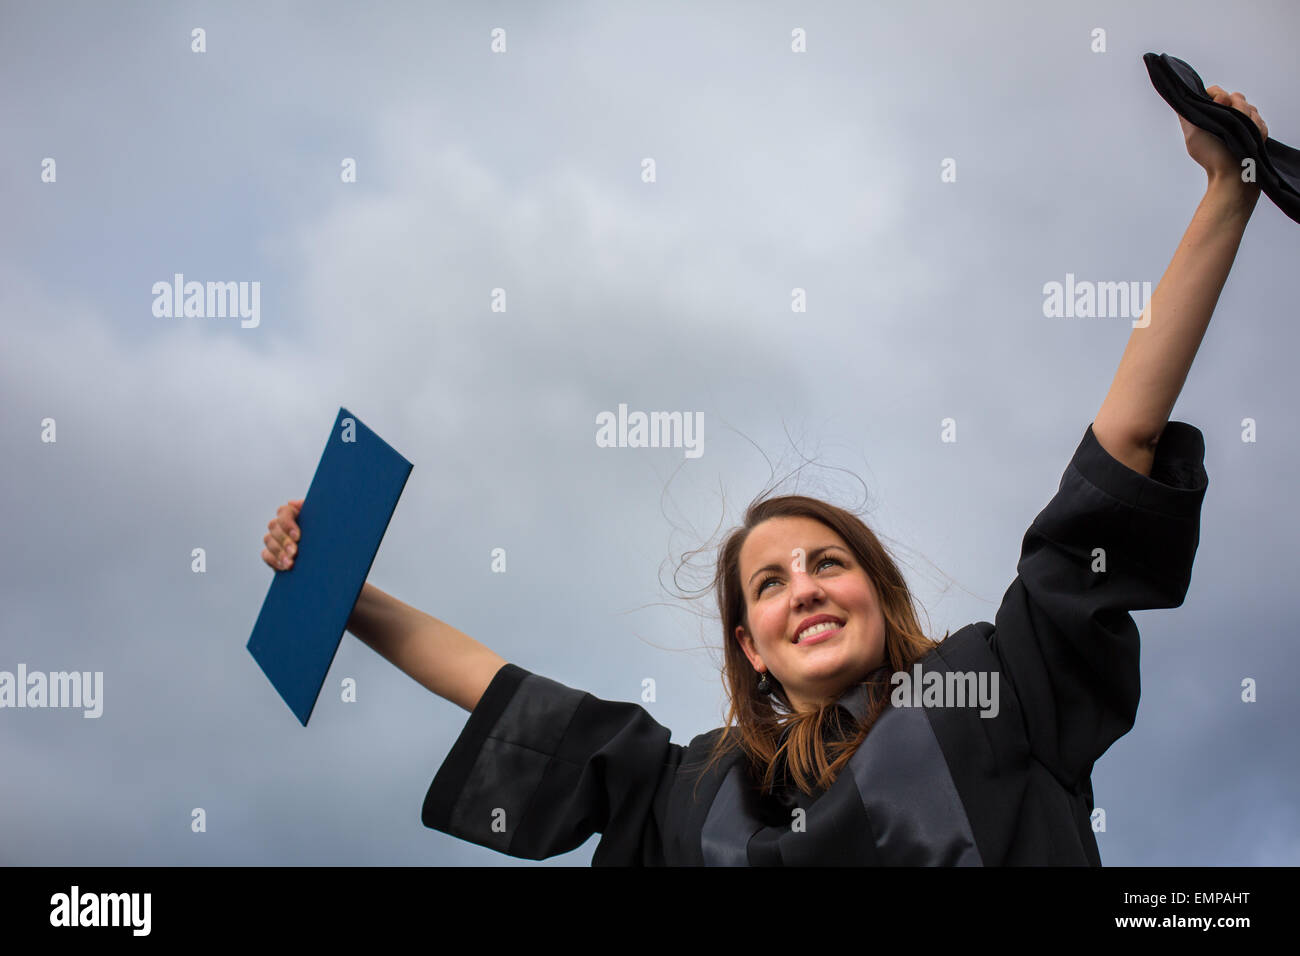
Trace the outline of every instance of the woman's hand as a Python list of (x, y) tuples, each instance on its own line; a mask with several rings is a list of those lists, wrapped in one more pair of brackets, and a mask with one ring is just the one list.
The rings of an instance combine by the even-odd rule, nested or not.
[[(1186, 145), (1189, 155), (1206, 170), (1211, 179), (1223, 178), (1257, 190), (1258, 184), (1242, 182), (1240, 161), (1236, 159), (1221, 139), (1189, 122), (1180, 115), (1179, 119), (1184, 133)], [(1216, 103), (1238, 110), (1252, 120), (1264, 138), (1268, 139), (1268, 130), (1257, 109), (1249, 104), (1241, 92), (1229, 94), (1217, 85), (1208, 88), (1207, 92)]]
[(300, 538), (300, 531), (296, 520), (305, 498), (289, 502), (278, 509), (276, 515), (268, 524), (268, 533), (264, 538), (265, 547), (261, 554), (264, 561), (275, 570), (288, 570), (292, 565), (294, 556), (297, 552), (297, 542)]

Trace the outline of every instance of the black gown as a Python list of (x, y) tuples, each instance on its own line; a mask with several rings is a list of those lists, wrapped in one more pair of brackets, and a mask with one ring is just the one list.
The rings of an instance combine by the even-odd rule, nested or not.
[[(1053, 497), (1032, 523), (1023, 540), (1017, 572), (992, 622), (970, 624), (947, 637), (921, 661), (922, 672), (998, 672), (999, 711), (987, 718), (976, 707), (887, 707), (831, 787), (810, 797), (787, 788), (761, 795), (738, 749), (700, 776), (721, 727), (680, 746), (639, 704), (603, 700), (508, 663), (499, 669), (432, 782), (422, 808), (423, 825), (515, 857), (537, 860), (569, 851), (601, 833), (591, 865), (1102, 865), (1091, 824), (1093, 763), (1134, 724), (1139, 697), (1139, 635), (1130, 610), (1180, 607), (1186, 595), (1199, 538), (1199, 515), (1207, 484), (1202, 433), (1191, 424), (1169, 421), (1158, 443), (1151, 476), (1144, 476), (1109, 456), (1088, 427)], [(838, 703), (860, 717), (867, 702), (864, 685), (856, 685)], [(1093, 571), (1097, 548), (1105, 550), (1105, 571)]]

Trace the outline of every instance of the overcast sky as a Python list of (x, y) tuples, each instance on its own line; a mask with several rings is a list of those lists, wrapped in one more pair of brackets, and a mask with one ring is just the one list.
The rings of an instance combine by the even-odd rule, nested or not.
[[(0, 4), (0, 314), (0, 468), (0, 670), (103, 672), (103, 716), (67, 709), (0, 709), (0, 863), (45, 865), (328, 864), (518, 864), (422, 826), (423, 794), (468, 717), (345, 635), (308, 728), (300, 726), (245, 648), (273, 573), (258, 558), (266, 523), (284, 501), (304, 495), (339, 407), (345, 405), (415, 465), (371, 573), (371, 583), (465, 631), (524, 668), (609, 699), (638, 700), (644, 677), (658, 685), (650, 713), (682, 743), (722, 722), (717, 607), (680, 594), (707, 581), (711, 551), (672, 576), (685, 551), (717, 544), (755, 494), (806, 457), (817, 461), (783, 486), (857, 508), (895, 548), (935, 636), (996, 615), (1029, 523), (1047, 502), (1106, 393), (1132, 327), (1129, 317), (1045, 318), (1043, 285), (1055, 281), (1159, 282), (1204, 192), (1205, 172), (1188, 157), (1176, 116), (1152, 88), (1141, 55), (1168, 52), (1258, 107), (1274, 139), (1300, 146), (1295, 4), (1139, 3), (722, 4), (19, 4)], [(1108, 828), (1097, 837), (1105, 865), (1300, 863), (1295, 541), (1297, 226), (1262, 196), (1173, 417), (1203, 430), (1210, 483), (1190, 593), (1180, 609), (1139, 611), (1143, 695), (1135, 727), (1097, 763), (1092, 782)], [(595, 417), (619, 408), (703, 414), (703, 448), (597, 448)], [(153, 284), (185, 280), (259, 283), (258, 321), (155, 316)], [(586, 865), (599, 838), (549, 863)], [(507, 549), (508, 573), (491, 573), (492, 549)], [(1258, 702), (1240, 701), (1245, 677), (1258, 680)], [(344, 677), (357, 680), (358, 701), (339, 700)], [(958, 442), (940, 441), (943, 419), (957, 421)], [(1245, 417), (1259, 423), (1256, 443), (1240, 440)], [(190, 831), (194, 807), (206, 811), (206, 833)], [(206, 572), (191, 571), (192, 549), (206, 550)]]

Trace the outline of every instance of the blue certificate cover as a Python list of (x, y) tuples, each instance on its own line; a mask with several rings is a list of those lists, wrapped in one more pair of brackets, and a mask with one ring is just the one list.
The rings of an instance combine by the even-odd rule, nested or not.
[(300, 548), (289, 571), (277, 569), (246, 647), (303, 726), (307, 724), (354, 607), (411, 470), (412, 465), (345, 408), (340, 409), (297, 520), (301, 533)]

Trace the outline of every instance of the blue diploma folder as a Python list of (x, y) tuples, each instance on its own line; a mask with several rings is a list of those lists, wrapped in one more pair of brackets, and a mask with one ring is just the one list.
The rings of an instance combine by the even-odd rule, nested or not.
[(301, 536), (300, 548), (289, 571), (277, 569), (246, 647), (303, 726), (307, 724), (354, 607), (411, 470), (412, 465), (345, 408), (341, 407), (298, 517)]

